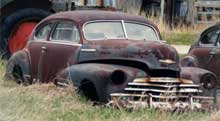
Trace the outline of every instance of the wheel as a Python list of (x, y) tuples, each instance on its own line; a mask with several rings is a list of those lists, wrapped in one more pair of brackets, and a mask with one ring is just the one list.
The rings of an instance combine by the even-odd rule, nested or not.
[(0, 24), (1, 31), (0, 29), (1, 34), (0, 43), (0, 48), (1, 54), (4, 58), (8, 58), (12, 55), (11, 54), (17, 51), (22, 49), (25, 46), (29, 36), (34, 28), (37, 24), (40, 21), (44, 18), (48, 16), (51, 13), (44, 10), (32, 8), (26, 8), (28, 9), (23, 9), (16, 11), (5, 18), (1, 21), (1, 26)]
[(216, 77), (210, 74), (207, 74), (203, 76), (201, 82), (202, 83), (204, 88), (207, 89), (212, 89), (216, 87), (217, 85), (217, 81)]
[(217, 84), (217, 80), (215, 76), (211, 74), (205, 74), (201, 79), (201, 83), (203, 86), (202, 85), (203, 94), (206, 96), (211, 96), (215, 97), (216, 95)]

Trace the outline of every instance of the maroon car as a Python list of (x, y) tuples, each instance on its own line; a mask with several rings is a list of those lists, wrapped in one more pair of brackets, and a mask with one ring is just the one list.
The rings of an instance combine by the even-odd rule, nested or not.
[[(185, 67), (197, 67), (201, 68), (206, 69), (216, 74), (218, 80), (220, 79), (220, 68), (218, 67), (220, 64), (220, 23), (216, 23), (216, 24), (209, 27), (204, 30), (200, 35), (198, 39), (191, 47), (186, 57), (181, 61), (181, 65)], [(206, 82), (208, 87), (210, 88), (214, 88), (218, 83), (219, 85), (219, 81), (214, 81), (212, 78), (209, 78), (208, 82)]]
[[(180, 102), (184, 103), (184, 106), (198, 107), (197, 102), (188, 103), (188, 99), (201, 99), (197, 97), (202, 92), (199, 85), (192, 84), (191, 77), (187, 77), (187, 72), (182, 73), (185, 79), (181, 78), (179, 62), (179, 57), (176, 50), (172, 47), (160, 41), (161, 40), (160, 33), (155, 25), (141, 17), (126, 14), (118, 12), (96, 11), (75, 11), (73, 12), (64, 12), (52, 15), (41, 22), (34, 30), (25, 48), (20, 51), (15, 53), (9, 60), (7, 68), (6, 77), (13, 77), (19, 83), (25, 83), (46, 82), (44, 83), (53, 82), (58, 85), (65, 86), (69, 84), (73, 84), (81, 92), (90, 99), (96, 101), (107, 102), (112, 99), (123, 97), (134, 102), (141, 99), (149, 98), (150, 101), (149, 106), (160, 107), (164, 106), (169, 107), (181, 106)], [(192, 68), (195, 71), (202, 71), (202, 74), (193, 76), (198, 77), (192, 81), (199, 80), (207, 73), (215, 77), (213, 73), (202, 69)], [(170, 101), (178, 100), (178, 104), (159, 102), (161, 98), (166, 98)], [(165, 97), (168, 95), (174, 95), (170, 97)], [(148, 103), (146, 100), (144, 103)], [(195, 104), (193, 106), (189, 104)], [(129, 98), (131, 96), (134, 98)]]

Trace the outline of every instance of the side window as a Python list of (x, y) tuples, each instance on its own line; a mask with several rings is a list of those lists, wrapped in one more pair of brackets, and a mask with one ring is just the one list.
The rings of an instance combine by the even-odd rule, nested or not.
[(48, 36), (50, 32), (52, 27), (52, 23), (48, 24), (47, 24), (40, 28), (40, 30), (39, 28), (35, 34), (35, 39), (39, 39), (43, 40), (47, 39)]
[(70, 22), (64, 21), (66, 22), (60, 22), (57, 24), (55, 29), (53, 33), (52, 32), (51, 41), (64, 41), (75, 42), (79, 43), (80, 39), (79, 32), (76, 26), (71, 22)]
[(200, 42), (202, 43), (200, 44), (210, 44), (215, 45), (217, 41), (217, 40), (219, 37), (220, 32), (220, 28), (216, 28), (218, 27), (211, 29), (211, 30), (203, 35)]

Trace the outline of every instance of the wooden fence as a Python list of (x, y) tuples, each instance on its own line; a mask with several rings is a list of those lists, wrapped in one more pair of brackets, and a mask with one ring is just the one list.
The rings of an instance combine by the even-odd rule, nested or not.
[(220, 1), (196, 1), (194, 4), (194, 16), (193, 14), (194, 19), (193, 24), (196, 25), (202, 24), (209, 25), (215, 23), (215, 22), (220, 20)]

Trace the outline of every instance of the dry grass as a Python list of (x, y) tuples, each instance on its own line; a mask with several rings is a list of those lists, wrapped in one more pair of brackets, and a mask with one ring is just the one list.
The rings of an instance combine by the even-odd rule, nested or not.
[(152, 17), (147, 17), (147, 19), (153, 21), (154, 24), (156, 24), (160, 31), (162, 35), (162, 39), (167, 41), (168, 43), (168, 44), (185, 45), (191, 45), (197, 38), (199, 34), (200, 33), (208, 26), (206, 25), (192, 26), (188, 26), (184, 24), (179, 23), (175, 25), (170, 25), (172, 26), (172, 30), (169, 25), (164, 22), (161, 22), (158, 18)]
[[(72, 88), (63, 89), (57, 87), (52, 84), (37, 84), (25, 87), (23, 86), (19, 86), (11, 81), (7, 80), (0, 80), (0, 121), (132, 121), (187, 121), (209, 121), (219, 121), (219, 112), (211, 114), (207, 113), (198, 112), (182, 113), (180, 114), (163, 111), (150, 109), (143, 109), (136, 111), (131, 111), (123, 109), (121, 110), (103, 106), (94, 106), (90, 101), (86, 101), (84, 97), (78, 96)], [(3, 62), (0, 67), (0, 75), (2, 79), (5, 67), (5, 62)]]

